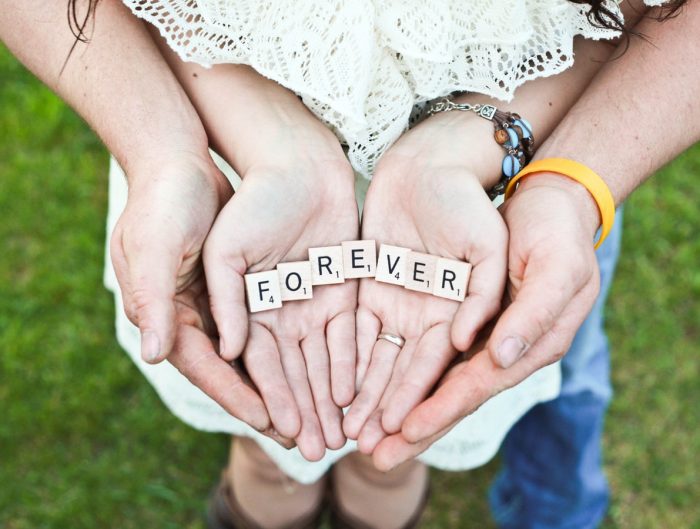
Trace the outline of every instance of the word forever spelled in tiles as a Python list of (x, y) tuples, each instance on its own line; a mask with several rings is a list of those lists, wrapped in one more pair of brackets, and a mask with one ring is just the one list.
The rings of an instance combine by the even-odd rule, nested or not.
[(374, 277), (376, 273), (377, 263), (376, 248), (376, 244), (374, 240), (343, 241), (341, 245), (343, 252), (343, 263), (344, 277), (347, 279)]
[(266, 271), (248, 274), (244, 276), (249, 309), (253, 313), (282, 307), (282, 302), (279, 275), (277, 270)]
[(299, 261), (295, 262), (279, 263), (276, 268), (279, 274), (281, 297), (282, 301), (288, 301), (308, 299), (312, 298), (311, 261)]
[(314, 286), (344, 283), (346, 279), (373, 278), (377, 281), (402, 286), (407, 289), (457, 301), (463, 301), (467, 295), (468, 283), (472, 266), (468, 263), (413, 251), (407, 248), (381, 244), (377, 255), (376, 243), (372, 240), (344, 241), (338, 246), (310, 248), (308, 252), (309, 261), (279, 263), (275, 270), (245, 274), (245, 284), (250, 312), (258, 312), (282, 307), (282, 302), (312, 299)]

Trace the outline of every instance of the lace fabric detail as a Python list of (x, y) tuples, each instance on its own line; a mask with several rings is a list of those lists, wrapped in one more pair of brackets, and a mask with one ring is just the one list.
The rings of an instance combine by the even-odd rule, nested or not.
[[(588, 7), (563, 0), (484, 0), (472, 1), (444, 0), (425, 2), (398, 0), (279, 0), (271, 3), (254, 0), (123, 0), (133, 13), (156, 26), (182, 59), (208, 66), (219, 63), (243, 63), (299, 94), (305, 104), (348, 145), (348, 156), (355, 170), (370, 178), (378, 158), (406, 129), (414, 106), (456, 91), (478, 92), (509, 102), (518, 86), (531, 79), (560, 73), (574, 62), (573, 41), (575, 35), (604, 40), (617, 36), (617, 32), (593, 26), (586, 17)], [(609, 9), (620, 14), (616, 1), (609, 0)]]

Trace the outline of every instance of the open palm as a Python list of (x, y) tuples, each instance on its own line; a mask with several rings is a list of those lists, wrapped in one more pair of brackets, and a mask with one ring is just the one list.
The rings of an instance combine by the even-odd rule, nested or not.
[(126, 315), (141, 331), (143, 360), (154, 363), (166, 358), (187, 378), (232, 415), (288, 446), (289, 442), (275, 434), (270, 427), (270, 420), (260, 395), (247, 384), (241, 373), (218, 355), (218, 334), (210, 313), (202, 262), (202, 247), (222, 203), (231, 195), (231, 189), (208, 155), (199, 159), (187, 156), (160, 167), (160, 174), (149, 174), (147, 179), (132, 175), (128, 201), (111, 237), (110, 251)]
[[(457, 349), (466, 351), (476, 332), (497, 312), (505, 280), (507, 234), (500, 216), (487, 197), (477, 179), (461, 168), (429, 168), (406, 164), (400, 159), (387, 157), (382, 163), (369, 189), (363, 217), (362, 231), (364, 238), (421, 252), (470, 262), (473, 267), (466, 300), (461, 303), (370, 280), (362, 280), (357, 318), (358, 376), (361, 388), (344, 422), (344, 430), (349, 437), (358, 439), (360, 450), (369, 454), (384, 436), (398, 431), (409, 412), (423, 400), (457, 355)], [(380, 332), (398, 334), (407, 340), (402, 348), (384, 340), (376, 340)]]
[(339, 448), (346, 442), (341, 427), (342, 413), (340, 407), (349, 403), (354, 394), (356, 282), (314, 287), (313, 299), (287, 302), (279, 309), (247, 314), (243, 274), (274, 269), (277, 263), (308, 260), (308, 248), (337, 245), (342, 241), (357, 239), (358, 215), (354, 193), (352, 172), (347, 165), (323, 164), (324, 174), (316, 180), (317, 185), (306, 187), (296, 171), (250, 170), (238, 191), (220, 213), (205, 246), (205, 264), (213, 313), (223, 340), (222, 356), (231, 359), (242, 353), (247, 371), (263, 397), (275, 429), (283, 436), (295, 439), (302, 454), (309, 460), (321, 459), (326, 447)]

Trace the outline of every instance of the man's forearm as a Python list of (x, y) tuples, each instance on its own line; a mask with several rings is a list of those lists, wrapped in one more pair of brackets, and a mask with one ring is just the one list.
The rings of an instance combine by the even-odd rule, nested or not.
[(700, 25), (700, 4), (690, 1), (679, 16), (661, 23), (648, 19), (641, 21), (635, 29), (649, 38), (650, 43), (634, 37), (629, 49), (621, 58), (607, 63), (579, 100), (538, 151), (536, 158), (559, 157), (571, 158), (589, 166), (601, 175), (608, 184), (618, 204), (655, 171), (700, 139), (700, 105), (697, 101), (697, 91), (700, 86), (700, 35), (697, 30)]
[[(100, 0), (93, 23), (88, 23), (89, 44), (78, 42), (69, 59), (68, 55), (76, 39), (69, 28), (66, 12), (67, 0), (52, 1), (26, 0), (19, 2), (4, 0), (0, 2), (0, 36), (9, 48), (29, 69), (73, 107), (95, 130), (128, 173), (137, 166), (140, 172), (149, 172), (151, 167), (172, 155), (173, 150), (206, 152), (206, 136), (198, 116), (142, 24), (117, 0)], [(88, 2), (77, 2), (84, 11)]]

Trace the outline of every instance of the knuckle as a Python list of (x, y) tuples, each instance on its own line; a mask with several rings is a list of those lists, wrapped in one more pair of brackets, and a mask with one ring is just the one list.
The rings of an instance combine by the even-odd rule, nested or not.
[(111, 235), (110, 240), (110, 252), (113, 256), (122, 253), (122, 232), (121, 228), (118, 223)]
[(139, 323), (138, 313), (135, 309), (133, 305), (125, 300), (123, 306), (125, 315), (130, 322), (138, 327)]
[(194, 378), (198, 378), (199, 369), (200, 365), (210, 359), (211, 355), (210, 351), (202, 351), (191, 355), (186, 355), (179, 364), (178, 368), (181, 373), (190, 379)]
[(567, 347), (557, 347), (557, 348), (553, 350), (551, 355), (549, 355), (549, 360), (551, 360), (547, 363), (550, 364), (559, 361), (563, 359), (568, 349)]
[(425, 390), (425, 384), (421, 383), (418, 381), (411, 379), (407, 379), (402, 381), (400, 386), (397, 390), (395, 394), (404, 396), (415, 395), (422, 395)]
[(549, 332), (556, 320), (556, 316), (551, 308), (545, 305), (539, 305), (537, 308), (531, 308), (530, 317), (538, 336), (544, 336)]
[(153, 293), (147, 289), (142, 287), (138, 287), (133, 289), (130, 295), (130, 304), (131, 310), (137, 314), (142, 314), (147, 312), (151, 307), (153, 303)]
[(568, 273), (568, 281), (578, 286), (581, 286), (589, 280), (593, 272), (593, 268), (590, 263), (585, 260), (579, 259), (572, 259), (567, 267)]
[(230, 410), (235, 410), (234, 404), (237, 400), (236, 398), (246, 387), (244, 383), (240, 378), (236, 376), (226, 385), (217, 385), (210, 388), (209, 395), (217, 402), (226, 404)]
[(548, 365), (556, 362), (562, 360), (568, 351), (575, 335), (575, 329), (564, 329), (559, 326), (555, 325), (548, 333), (549, 342), (553, 344), (548, 352), (543, 356), (544, 360), (543, 365)]

